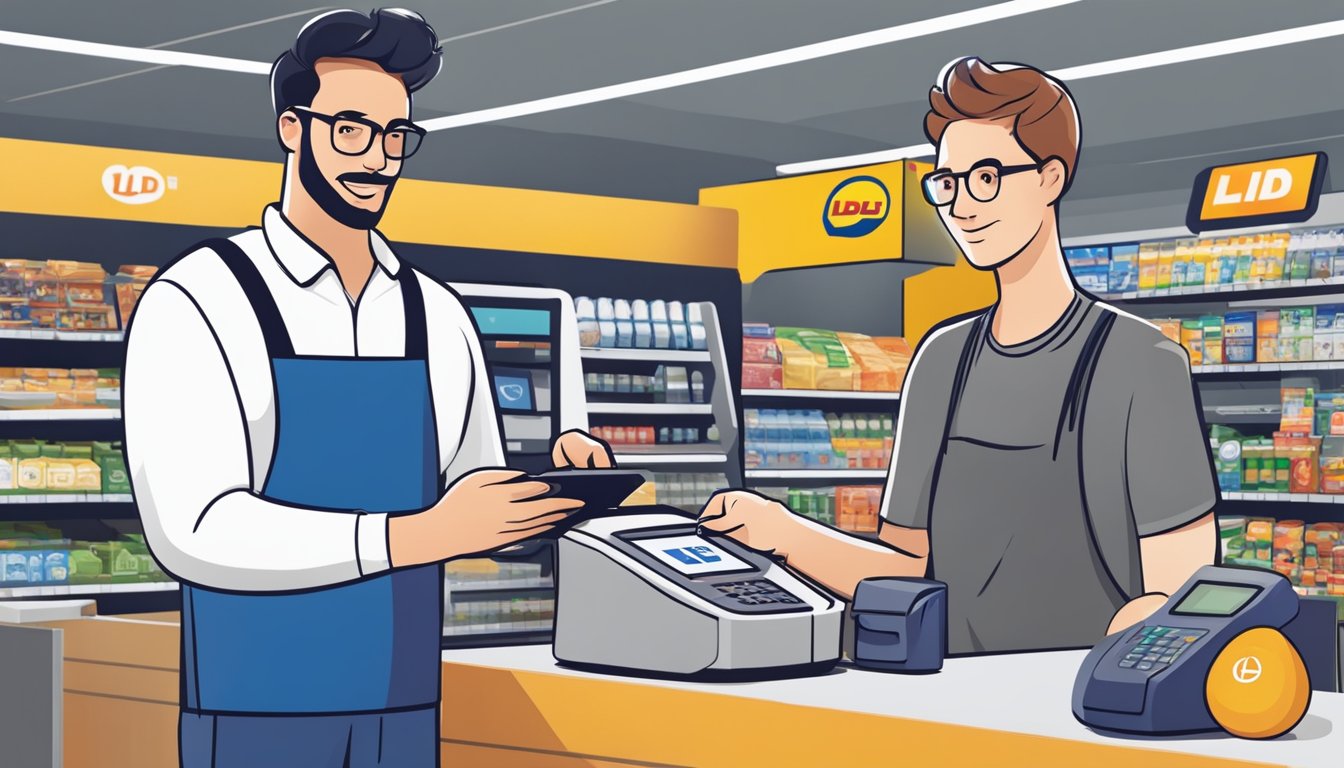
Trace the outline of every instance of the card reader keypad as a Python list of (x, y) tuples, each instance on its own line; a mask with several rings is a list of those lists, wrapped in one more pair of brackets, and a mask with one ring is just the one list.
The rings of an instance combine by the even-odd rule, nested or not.
[(773, 604), (792, 605), (801, 605), (802, 601), (795, 596), (777, 586), (771, 581), (760, 579), (754, 580), (721, 582), (714, 585), (719, 591), (732, 598), (742, 605), (769, 605)]
[(1192, 649), (1208, 631), (1201, 629), (1176, 628), (1160, 626), (1145, 626), (1128, 639), (1128, 652), (1119, 660), (1119, 667), (1123, 669), (1135, 669), (1141, 672), (1153, 674), (1173, 664), (1185, 653)]

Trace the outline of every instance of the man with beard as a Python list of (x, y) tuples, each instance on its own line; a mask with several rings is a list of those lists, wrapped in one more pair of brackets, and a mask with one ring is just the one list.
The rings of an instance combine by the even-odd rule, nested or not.
[[(366, 14), (340, 10), (313, 19), (272, 67), (271, 80), (278, 139), (287, 157), (281, 201), (264, 209), (261, 227), (197, 246), (164, 270), (145, 291), (128, 334), (124, 403), (128, 460), (147, 542), (163, 568), (183, 583), (180, 755), (183, 766), (423, 766), (437, 764), (443, 561), (490, 552), (547, 531), (582, 504), (548, 496), (551, 487), (504, 468), (499, 428), (477, 332), (464, 306), (449, 289), (401, 261), (375, 229), (401, 171), (425, 135), (410, 119), (412, 95), (438, 73), (441, 55), (436, 33), (419, 15), (396, 9)], [(558, 466), (612, 466), (607, 446), (575, 431), (557, 439), (553, 452)]]

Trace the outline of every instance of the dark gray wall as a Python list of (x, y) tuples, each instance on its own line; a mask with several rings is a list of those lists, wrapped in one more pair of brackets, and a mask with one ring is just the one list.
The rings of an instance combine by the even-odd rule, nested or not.
[(743, 321), (864, 333), (870, 335), (903, 335), (902, 280), (930, 268), (926, 265), (901, 262), (877, 262), (873, 263), (801, 269), (767, 273), (751, 284), (743, 285)]

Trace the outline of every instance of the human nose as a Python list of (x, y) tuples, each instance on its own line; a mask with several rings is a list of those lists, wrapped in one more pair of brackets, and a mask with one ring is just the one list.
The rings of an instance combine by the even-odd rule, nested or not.
[(966, 179), (955, 179), (956, 186), (954, 190), (953, 199), (949, 206), (949, 213), (955, 219), (968, 220), (976, 218), (975, 203), (969, 197)]
[(383, 143), (383, 135), (379, 134), (372, 143), (362, 158), (362, 164), (368, 171), (376, 173), (385, 169), (388, 164), (388, 160)]

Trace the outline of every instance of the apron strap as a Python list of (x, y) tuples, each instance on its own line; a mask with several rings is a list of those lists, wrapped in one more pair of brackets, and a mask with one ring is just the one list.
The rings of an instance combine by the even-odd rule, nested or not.
[(248, 299), (258, 320), (270, 358), (291, 358), (295, 356), (293, 345), (277, 305), (262, 276), (253, 262), (236, 243), (224, 237), (205, 241), (199, 247), (212, 249), (234, 276)]
[(1072, 373), (1059, 416), (1052, 454), (1053, 458), (1058, 458), (1062, 438), (1065, 432), (1073, 432), (1079, 429), (1087, 398), (1101, 351), (1117, 317), (1115, 313), (1103, 309), (1101, 317), (1092, 329), (1081, 350)]
[(426, 314), (422, 287), (417, 276), (408, 264), (403, 263), (398, 281), (401, 285), (403, 301), (405, 328), (405, 358), (428, 360), (428, 338)]

